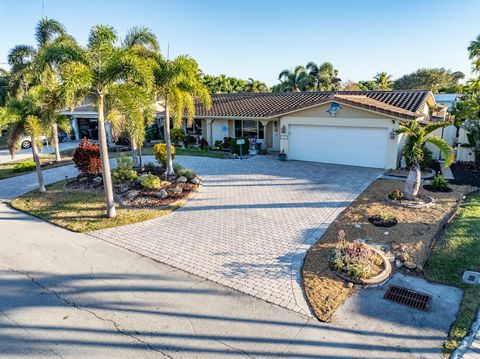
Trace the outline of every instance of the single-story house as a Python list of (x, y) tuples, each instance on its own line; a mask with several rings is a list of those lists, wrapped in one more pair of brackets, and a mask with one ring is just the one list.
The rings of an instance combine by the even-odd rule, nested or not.
[(242, 136), (255, 139), (261, 142), (266, 149), (286, 153), (288, 159), (380, 168), (397, 168), (401, 158), (402, 138), (395, 133), (402, 121), (417, 120), (422, 123), (430, 121), (444, 121), (446, 114), (446, 107), (437, 104), (431, 91), (340, 91), (332, 92), (258, 93), (218, 94), (212, 96), (212, 106), (208, 110), (200, 104), (196, 105), (195, 120), (201, 122), (201, 134), (211, 144), (226, 137), (237, 137)]
[[(431, 91), (352, 91), (318, 92), (212, 94), (212, 107), (207, 109), (199, 103), (196, 104), (194, 126), (186, 131), (205, 138), (211, 146), (217, 141), (223, 141), (225, 137), (246, 137), (262, 145), (266, 150), (284, 152), (289, 160), (297, 160), (390, 169), (397, 168), (400, 162), (403, 143), (402, 136), (395, 134), (402, 121), (417, 120), (422, 123), (433, 121), (444, 121), (448, 107), (437, 104)], [(93, 111), (87, 117), (80, 107), (69, 113), (77, 123), (79, 133), (84, 130), (84, 118), (95, 119)], [(163, 113), (158, 112), (160, 119)]]

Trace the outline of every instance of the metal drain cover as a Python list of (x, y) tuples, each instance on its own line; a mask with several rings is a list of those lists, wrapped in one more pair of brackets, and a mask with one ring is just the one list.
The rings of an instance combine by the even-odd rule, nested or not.
[(428, 306), (431, 301), (431, 296), (426, 294), (415, 291), (405, 288), (397, 286), (389, 286), (389, 287), (384, 296), (384, 299), (392, 301), (396, 303), (400, 304), (420, 310), (424, 311), (428, 311)]

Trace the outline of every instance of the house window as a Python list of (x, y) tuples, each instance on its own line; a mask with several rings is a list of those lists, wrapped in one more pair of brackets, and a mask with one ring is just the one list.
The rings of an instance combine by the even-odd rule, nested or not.
[(260, 122), (251, 120), (235, 120), (235, 137), (243, 137), (259, 139), (264, 139), (264, 126)]

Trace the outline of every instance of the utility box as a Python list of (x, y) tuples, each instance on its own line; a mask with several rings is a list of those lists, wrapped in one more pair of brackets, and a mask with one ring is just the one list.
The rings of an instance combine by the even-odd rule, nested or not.
[(478, 272), (469, 271), (465, 271), (462, 277), (462, 281), (465, 283), (475, 285), (479, 285), (480, 283), (480, 273)]

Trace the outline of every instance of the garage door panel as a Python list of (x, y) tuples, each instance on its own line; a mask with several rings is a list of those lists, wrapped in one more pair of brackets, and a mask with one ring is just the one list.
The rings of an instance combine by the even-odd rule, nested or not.
[(345, 127), (293, 125), (289, 125), (289, 140), (288, 155), (288, 159), (359, 166), (379, 168), (384, 168), (385, 164), (387, 147), (387, 128), (381, 128)]

